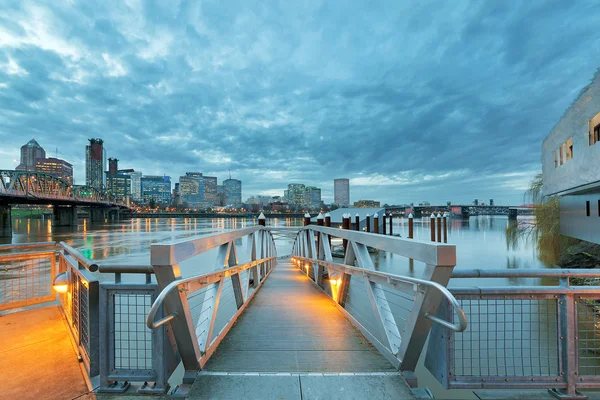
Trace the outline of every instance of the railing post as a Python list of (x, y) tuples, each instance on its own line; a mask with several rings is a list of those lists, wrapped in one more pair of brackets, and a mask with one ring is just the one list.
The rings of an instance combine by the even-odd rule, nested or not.
[[(432, 324), (431, 320), (424, 317), (428, 314), (435, 316), (442, 298), (441, 292), (429, 289), (426, 287), (416, 293), (414, 303), (407, 321), (399, 352), (397, 357), (402, 360), (401, 371), (414, 371), (420, 356)], [(435, 282), (446, 287), (451, 276), (456, 262), (456, 256), (455, 251), (450, 254), (446, 254), (444, 261), (445, 265), (433, 265), (427, 264), (423, 275), (421, 279)]]
[[(576, 316), (577, 308), (573, 292), (559, 295), (558, 307), (559, 311), (559, 329), (560, 335), (558, 339), (561, 343), (561, 356), (562, 362), (560, 373), (567, 384), (567, 391), (555, 389), (549, 391), (555, 396), (559, 398), (572, 398), (577, 399), (584, 398), (576, 390), (576, 385), (578, 378), (577, 329), (577, 321)], [(569, 287), (568, 278), (560, 278), (560, 286), (565, 288)]]
[[(347, 230), (349, 227), (349, 223), (350, 217), (349, 219), (349, 214), (343, 214), (342, 219), (342, 229)], [(346, 252), (348, 244), (348, 241), (345, 239), (343, 239), (343, 244), (344, 252)]]
[(414, 218), (412, 213), (409, 213), (408, 218), (408, 237), (409, 239), (413, 239), (414, 238), (413, 234), (414, 234), (413, 228)]
[[(186, 374), (185, 383), (192, 383), (189, 381), (195, 377), (195, 373), (200, 370), (200, 366), (199, 361), (201, 356), (201, 352), (196, 337), (193, 321), (185, 291), (171, 291), (165, 298), (165, 308), (166, 314), (175, 314), (178, 316), (170, 322), (173, 332)], [(157, 281), (160, 292), (173, 281), (181, 279), (181, 274), (179, 265), (170, 265), (172, 253), (166, 253), (159, 248), (151, 246), (151, 262)]]
[(440, 244), (442, 240), (441, 237), (441, 215), (439, 212), (436, 217), (437, 221), (437, 242), (440, 242)]
[[(320, 212), (317, 217), (317, 225), (320, 226), (324, 226), (324, 217), (322, 213)], [(320, 232), (317, 232), (317, 252), (319, 251), (321, 243), (321, 237), (322, 237)]]
[(266, 216), (265, 218), (264, 213), (261, 212), (258, 218), (258, 224), (262, 226), (266, 226)]
[(360, 231), (360, 218), (358, 212), (355, 217), (355, 229), (356, 231)]
[[(327, 227), (331, 227), (331, 217), (329, 213), (326, 213), (325, 215), (324, 222), (324, 226)], [(331, 238), (328, 234), (328, 240), (330, 249), (331, 251)]]
[(389, 217), (389, 235), (392, 236), (393, 236), (393, 216), (390, 212)]
[(443, 215), (443, 239), (444, 243), (447, 243), (447, 220), (448, 214), (446, 211)]
[(435, 242), (435, 215), (433, 212), (430, 217), (430, 225), (431, 241), (434, 242)]
[(385, 213), (385, 211), (382, 216), (382, 234), (385, 235), (387, 234), (387, 217)]
[(370, 217), (368, 214), (366, 217), (366, 232), (370, 233), (371, 232)]
[(373, 216), (373, 233), (378, 234), (379, 232), (379, 218), (377, 213), (376, 212)]

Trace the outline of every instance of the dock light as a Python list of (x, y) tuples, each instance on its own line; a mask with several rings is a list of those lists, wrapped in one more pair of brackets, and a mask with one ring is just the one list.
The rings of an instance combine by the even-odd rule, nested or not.
[(56, 276), (53, 282), (53, 287), (56, 292), (61, 293), (66, 293), (68, 289), (69, 280), (70, 276), (68, 271), (66, 271), (61, 273)]
[(339, 279), (330, 279), (330, 283), (333, 285), (339, 285), (341, 280)]

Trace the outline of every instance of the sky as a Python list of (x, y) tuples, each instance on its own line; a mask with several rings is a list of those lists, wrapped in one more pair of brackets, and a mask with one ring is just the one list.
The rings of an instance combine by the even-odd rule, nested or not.
[(119, 168), (133, 168), (147, 175), (170, 175), (174, 183), (189, 170), (224, 179), (230, 175), (243, 181), (243, 197), (260, 194), (281, 195), (289, 182), (320, 186), (326, 203), (333, 201), (333, 178), (350, 178), (351, 201), (371, 198), (391, 205), (429, 200), (432, 204), (469, 203), (476, 199), (508, 205), (524, 203), (523, 194), (533, 176), (541, 170), (541, 143), (600, 65), (600, 41), (597, 33), (599, 10), (594, 1), (333, 1), (257, 1), (241, 0), (117, 2), (0, 0), (0, 169), (14, 169), (19, 162), (19, 147), (34, 137), (48, 153), (73, 163), (76, 183), (85, 183), (85, 147), (91, 137), (104, 139), (108, 155), (119, 159)]

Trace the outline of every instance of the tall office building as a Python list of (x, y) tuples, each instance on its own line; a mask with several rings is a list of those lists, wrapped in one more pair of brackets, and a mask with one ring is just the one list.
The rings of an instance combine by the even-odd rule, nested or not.
[(128, 175), (130, 178), (131, 183), (130, 190), (132, 200), (137, 202), (141, 202), (142, 200), (141, 182), (142, 172), (137, 172), (133, 169), (124, 169), (122, 170), (118, 170), (118, 173)]
[(126, 203), (128, 203), (131, 198), (131, 176), (127, 173), (119, 171), (118, 166), (118, 159), (114, 158), (109, 158), (109, 169), (106, 175), (106, 188), (109, 194), (115, 197), (119, 201)]
[(204, 182), (204, 201), (209, 207), (213, 207), (216, 203), (217, 199), (217, 177), (213, 177), (203, 176)]
[(71, 185), (73, 184), (73, 169), (72, 165), (64, 160), (56, 158), (36, 158), (35, 161), (35, 165), (33, 169), (37, 172), (40, 172), (56, 176)]
[(102, 191), (106, 186), (105, 174), (106, 168), (106, 151), (103, 145), (104, 140), (97, 138), (89, 139), (90, 144), (86, 146), (86, 185), (95, 188)]
[(159, 204), (167, 205), (171, 203), (171, 198), (172, 194), (171, 189), (171, 181), (169, 176), (142, 176), (141, 181), (142, 195), (144, 203), (148, 204), (152, 200)]
[(185, 176), (180, 176), (179, 181), (179, 194), (182, 202), (187, 204), (188, 207), (193, 208), (205, 208), (204, 193), (205, 187), (203, 173), (193, 172), (187, 172)]
[(312, 209), (319, 209), (321, 206), (321, 189), (313, 186), (309, 186), (304, 189), (304, 194), (303, 205)]
[(225, 206), (226, 204), (226, 194), (224, 185), (217, 185), (217, 199), (215, 205), (218, 206)]
[(350, 196), (349, 183), (349, 179), (345, 178), (340, 178), (338, 179), (334, 179), (334, 203), (341, 207), (346, 207), (350, 205)]
[(288, 203), (293, 204), (297, 206), (304, 206), (304, 198), (305, 184), (297, 184), (293, 183), (288, 185)]
[(46, 152), (33, 137), (29, 142), (22, 146), (20, 150), (20, 164), (16, 168), (16, 170), (33, 171), (35, 166), (35, 159), (42, 159), (46, 158)]
[(239, 180), (230, 178), (223, 181), (223, 185), (225, 190), (226, 196), (226, 201), (227, 205), (230, 205), (236, 207), (242, 204), (242, 182)]

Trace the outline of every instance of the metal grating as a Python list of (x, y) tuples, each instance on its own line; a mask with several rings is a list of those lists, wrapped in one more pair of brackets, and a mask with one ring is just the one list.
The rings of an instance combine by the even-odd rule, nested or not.
[(459, 303), (469, 318), (469, 328), (461, 333), (455, 333), (451, 345), (452, 371), (455, 376), (474, 377), (503, 377), (514, 376), (527, 377), (559, 375), (559, 345), (557, 305), (556, 299), (459, 299)]
[(138, 370), (152, 370), (152, 332), (146, 327), (145, 318), (152, 304), (152, 298), (151, 294), (133, 294), (115, 293), (114, 298), (114, 365), (115, 369)]
[(80, 301), (79, 305), (80, 313), (80, 345), (84, 347), (85, 351), (89, 354), (90, 350), (89, 345), (89, 304), (88, 299), (89, 295), (89, 291), (88, 287), (84, 281), (81, 278), (79, 281), (79, 297)]
[(39, 300), (43, 300), (53, 295), (52, 282), (52, 265), (50, 255), (43, 258), (25, 259), (15, 259), (11, 261), (0, 261), (0, 309), (9, 309), (11, 305), (18, 306), (34, 304)]
[(80, 303), (79, 299), (80, 297), (80, 280), (78, 274), (75, 273), (71, 273), (71, 283), (70, 287), (71, 299), (71, 323), (77, 337), (79, 333), (80, 326), (79, 321), (80, 315), (79, 311)]
[(600, 300), (596, 299), (583, 299), (577, 302), (577, 326), (579, 365), (579, 376), (596, 376), (600, 375)]

